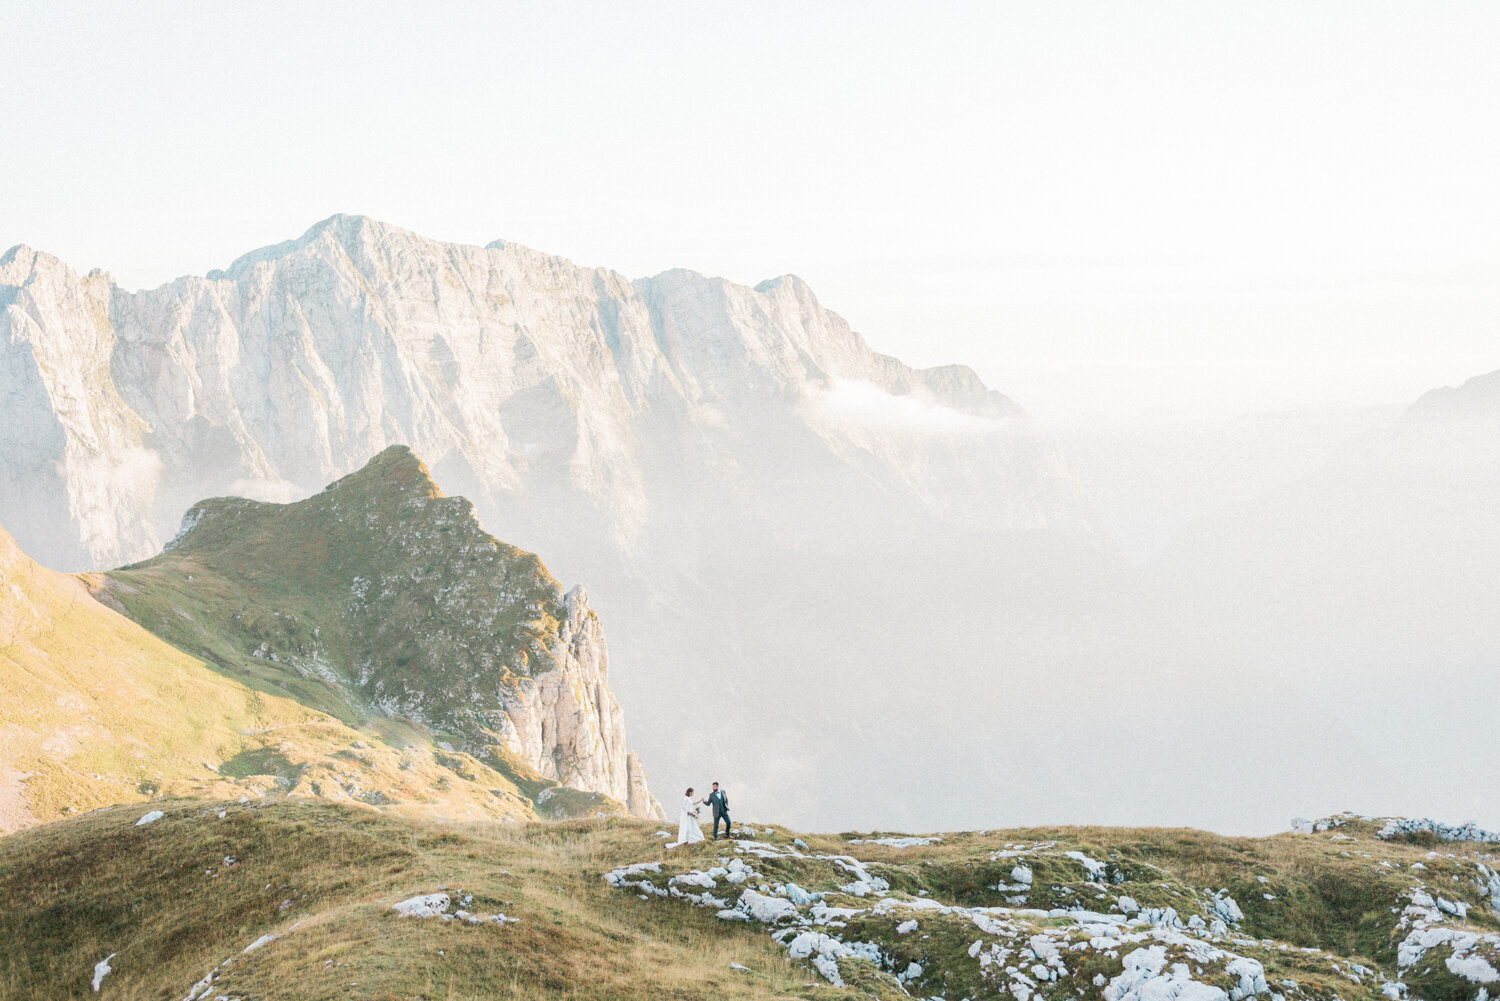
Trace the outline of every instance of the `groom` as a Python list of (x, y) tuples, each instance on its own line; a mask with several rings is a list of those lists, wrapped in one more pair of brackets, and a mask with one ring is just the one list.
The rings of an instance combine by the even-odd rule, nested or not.
[(718, 782), (713, 782), (712, 791), (707, 800), (712, 809), (713, 815), (713, 836), (716, 841), (719, 837), (718, 829), (721, 818), (725, 827), (725, 837), (732, 837), (727, 794), (720, 787)]

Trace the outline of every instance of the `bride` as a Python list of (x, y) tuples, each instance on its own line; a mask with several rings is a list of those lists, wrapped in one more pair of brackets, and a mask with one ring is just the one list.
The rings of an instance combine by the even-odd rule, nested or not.
[(697, 821), (697, 807), (702, 801), (694, 801), (692, 797), (694, 790), (690, 786), (686, 791), (679, 817), (679, 830), (676, 845), (696, 843), (705, 840)]

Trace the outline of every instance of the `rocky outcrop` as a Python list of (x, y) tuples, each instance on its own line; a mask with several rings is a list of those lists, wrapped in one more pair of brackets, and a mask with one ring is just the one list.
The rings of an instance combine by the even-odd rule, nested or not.
[(571, 787), (603, 793), (627, 806), (636, 816), (665, 817), (661, 807), (647, 789), (639, 759), (627, 750), (622, 712), (608, 686), (608, 654), (598, 617), (588, 604), (587, 594), (581, 585), (562, 597), (563, 616), (553, 649), (555, 666), (535, 676), (518, 678), (505, 699), (506, 724), (502, 733), (508, 747), (539, 773)]
[(1500, 843), (1500, 832), (1484, 830), (1472, 821), (1461, 824), (1451, 824), (1427, 818), (1383, 818), (1376, 837), (1387, 840), (1406, 838), (1415, 838), (1426, 835), (1440, 841), (1459, 841)]

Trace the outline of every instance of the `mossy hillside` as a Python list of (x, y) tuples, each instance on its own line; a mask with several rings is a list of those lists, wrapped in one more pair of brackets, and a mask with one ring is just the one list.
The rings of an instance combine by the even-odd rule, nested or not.
[(243, 791), (226, 785), (214, 768), (221, 762), (264, 744), (263, 733), (295, 732), (326, 717), (284, 697), (255, 692), (211, 669), (92, 600), (78, 581), (43, 568), (21, 555), (9, 538), (0, 531), (0, 720), (0, 830), (10, 830), (115, 802), (139, 800), (163, 793), (199, 791), (238, 796)]
[(230, 497), (205, 501), (189, 512), (183, 534), (159, 556), (97, 578), (105, 595), (141, 624), (252, 684), (290, 692), (300, 700), (356, 724), (374, 715), (404, 714), (474, 751), (488, 743), (487, 732), (501, 726), (496, 694), (517, 677), (551, 669), (562, 611), (560, 587), (536, 556), (501, 543), (480, 529), (468, 500), (444, 497), (409, 448), (392, 447), (313, 497), (287, 506)]
[[(360, 731), (273, 688), (257, 690), (173, 646), (91, 598), (77, 579), (47, 570), (25, 558), (0, 531), (0, 734), (0, 830), (12, 830), (98, 807), (165, 796), (197, 795), (228, 799), (282, 792), (360, 803), (454, 820), (537, 816), (533, 800), (555, 784), (511, 761), (502, 771), (465, 753), (434, 748), (423, 732), (394, 720), (372, 720)], [(550, 802), (545, 816), (623, 812), (623, 808), (604, 797), (581, 794)]]

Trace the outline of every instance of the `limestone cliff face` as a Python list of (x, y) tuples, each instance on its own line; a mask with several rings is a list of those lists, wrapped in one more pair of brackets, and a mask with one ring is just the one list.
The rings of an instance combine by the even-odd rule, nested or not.
[(518, 678), (506, 703), (505, 741), (525, 762), (545, 776), (575, 788), (603, 792), (627, 806), (635, 816), (663, 817), (663, 810), (646, 788), (644, 774), (638, 759), (626, 749), (623, 715), (608, 685), (608, 654), (598, 617), (588, 605), (587, 594), (580, 585), (562, 598), (563, 615), (553, 653), (557, 666), (532, 677)]
[(1015, 405), (959, 366), (919, 371), (874, 351), (798, 279), (788, 276), (749, 287), (680, 270), (636, 281), (503, 242), (480, 247), (440, 243), (365, 218), (337, 216), (297, 239), (249, 254), (222, 271), (130, 294), (97, 273), (81, 278), (56, 259), (19, 246), (0, 259), (0, 407), (4, 408), (0, 489), (13, 530), (30, 552), (59, 567), (94, 567), (143, 558), (170, 536), (182, 511), (198, 497), (232, 493), (275, 501), (304, 496), (392, 443), (410, 445), (489, 516), (500, 511), (533, 529), (546, 511), (565, 504), (575, 533), (629, 551), (657, 520), (684, 509), (669, 497), (704, 482), (773, 506), (756, 471), (786, 453), (832, 490), (852, 481), (936, 515), (990, 529), (1082, 528), (1077, 491), (1053, 447)]
[(156, 558), (107, 574), (107, 595), (148, 630), (237, 674), (294, 692), (303, 703), (360, 725), (375, 719), (410, 720), (442, 744), (579, 790), (611, 797), (642, 817), (661, 815), (627, 749), (622, 712), (609, 687), (607, 650), (602, 629), (581, 588), (565, 594), (536, 556), (500, 542), (482, 530), (467, 499), (445, 497), (411, 450), (396, 445), (310, 499), (286, 505), (223, 497), (193, 506), (181, 531)]
[(133, 547), (154, 547), (157, 521), (155, 503), (162, 465), (160, 455), (142, 444), (149, 426), (124, 402), (109, 371), (119, 343), (108, 313), (113, 289), (108, 277), (95, 273), (81, 279), (52, 257), (19, 247), (0, 257), (0, 510), (14, 531), (31, 540), (28, 549), (73, 562), (86, 555), (120, 552), (120, 538), (134, 538)]

